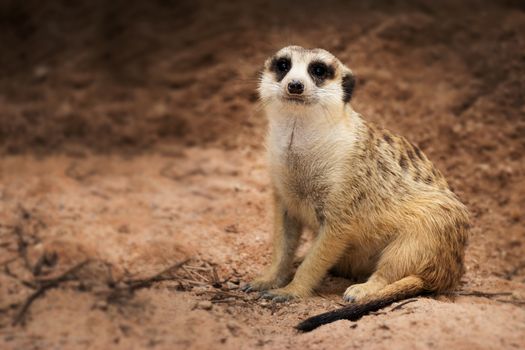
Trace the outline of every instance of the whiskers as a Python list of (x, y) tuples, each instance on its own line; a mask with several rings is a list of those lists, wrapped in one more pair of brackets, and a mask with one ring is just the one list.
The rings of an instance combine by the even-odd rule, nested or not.
[(264, 99), (260, 98), (256, 103), (254, 107), (254, 112), (259, 112), (264, 111), (267, 106), (272, 103), (272, 100), (270, 99)]
[(317, 90), (316, 93), (319, 101), (318, 105), (321, 111), (321, 114), (329, 124), (329, 125), (334, 126), (337, 122), (336, 116), (338, 116), (340, 112), (339, 108), (342, 108), (342, 101), (340, 95), (340, 89), (337, 87), (329, 87), (322, 88)]

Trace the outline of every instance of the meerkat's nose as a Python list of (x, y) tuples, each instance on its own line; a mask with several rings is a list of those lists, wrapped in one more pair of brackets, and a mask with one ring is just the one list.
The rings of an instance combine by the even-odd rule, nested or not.
[(294, 94), (298, 95), (302, 94), (304, 90), (304, 86), (302, 82), (296, 80), (292, 80), (288, 85), (288, 91), (290, 94)]

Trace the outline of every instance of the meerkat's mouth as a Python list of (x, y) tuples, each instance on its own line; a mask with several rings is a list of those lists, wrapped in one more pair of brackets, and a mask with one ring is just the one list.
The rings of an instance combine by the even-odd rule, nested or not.
[(309, 99), (303, 96), (297, 96), (285, 95), (281, 97), (284, 102), (288, 102), (296, 104), (308, 105), (312, 103), (313, 102)]

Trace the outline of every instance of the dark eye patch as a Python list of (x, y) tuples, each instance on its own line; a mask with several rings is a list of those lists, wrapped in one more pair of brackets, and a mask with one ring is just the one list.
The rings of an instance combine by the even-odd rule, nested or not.
[(279, 82), (283, 79), (290, 70), (292, 66), (291, 59), (288, 57), (274, 57), (271, 62), (270, 67), (270, 71), (274, 72), (276, 76), (276, 80)]
[(324, 82), (329, 79), (333, 79), (335, 71), (332, 65), (328, 65), (321, 61), (314, 61), (309, 64), (308, 68), (308, 72), (317, 86), (320, 86)]

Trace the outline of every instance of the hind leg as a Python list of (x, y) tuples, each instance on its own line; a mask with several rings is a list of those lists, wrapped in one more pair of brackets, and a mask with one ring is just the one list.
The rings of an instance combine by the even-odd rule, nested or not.
[(357, 250), (354, 247), (347, 249), (342, 257), (330, 271), (331, 274), (337, 277), (341, 277), (349, 279), (355, 282), (363, 282), (367, 280), (376, 268), (377, 260), (372, 252), (369, 251)]
[(355, 284), (346, 289), (343, 297), (345, 301), (351, 302), (354, 301), (360, 301), (366, 298), (373, 296), (383, 289), (384, 287), (405, 277), (413, 274), (417, 274), (418, 268), (423, 262), (422, 246), (407, 235), (400, 235), (383, 250), (382, 254), (377, 262), (377, 268), (368, 279), (365, 283)]
[(347, 288), (343, 296), (344, 300), (348, 302), (358, 302), (376, 295), (388, 285), (397, 281), (407, 276), (412, 275), (417, 273), (417, 266), (423, 262), (423, 258), (413, 241), (399, 237), (386, 248), (379, 259), (376, 269), (365, 283), (354, 284)]

